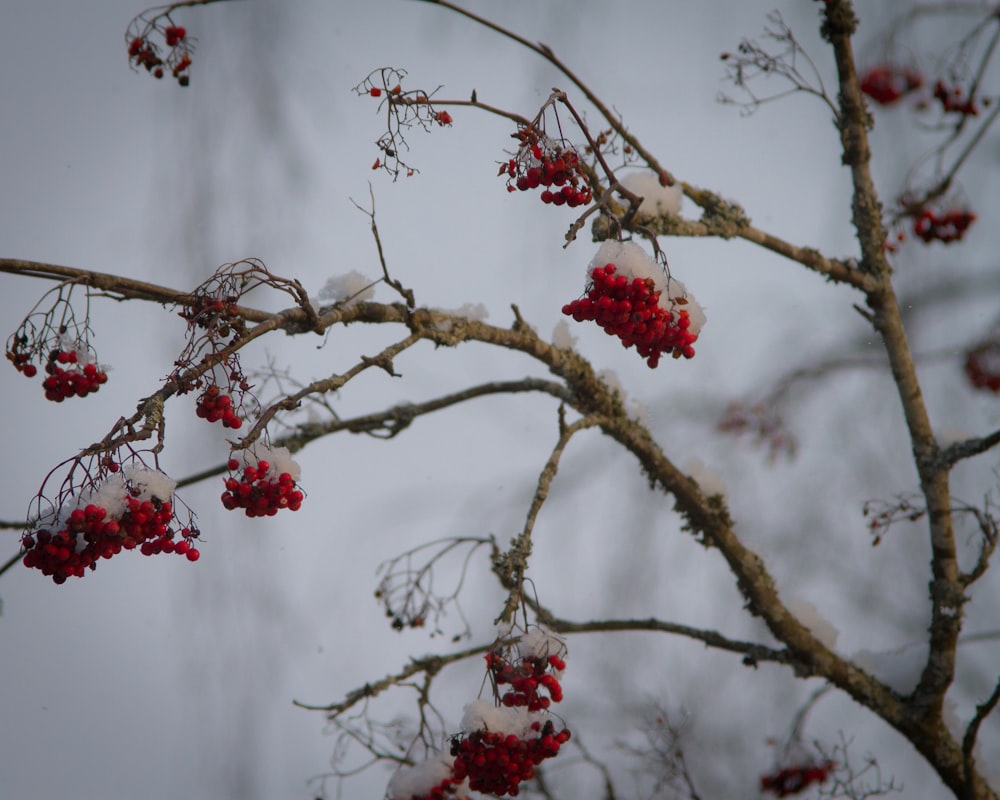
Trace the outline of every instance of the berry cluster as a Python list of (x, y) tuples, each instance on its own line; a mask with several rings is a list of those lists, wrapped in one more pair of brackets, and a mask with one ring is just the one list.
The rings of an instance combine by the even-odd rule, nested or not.
[(8, 349), (6, 356), (12, 363), (14, 367), (26, 377), (31, 378), (37, 374), (37, 368), (34, 364), (30, 363), (31, 358), (31, 354), (27, 352), (16, 352)]
[(222, 503), (227, 510), (244, 509), (247, 517), (274, 516), (279, 509), (286, 508), (292, 511), (298, 511), (305, 495), (297, 488), (296, 477), (288, 470), (278, 471), (277, 467), (268, 461), (262, 459), (253, 464), (247, 464), (240, 469), (240, 463), (236, 458), (228, 460), (228, 468), (232, 474), (225, 481), (226, 490), (221, 497)]
[(980, 344), (967, 353), (964, 368), (967, 377), (973, 387), (1000, 394), (1000, 342), (992, 341)]
[(861, 76), (860, 85), (861, 91), (868, 95), (872, 100), (881, 105), (891, 105), (900, 100), (903, 96), (920, 88), (924, 83), (924, 78), (919, 72), (911, 68), (901, 67), (890, 65), (878, 65), (868, 70)]
[(592, 192), (578, 154), (574, 148), (551, 139), (532, 128), (522, 127), (512, 136), (519, 140), (521, 145), (516, 156), (500, 167), (499, 175), (507, 175), (507, 188), (509, 192), (533, 190), (541, 186), (546, 187), (539, 196), (543, 203), (575, 207), (588, 204), (592, 199)]
[(940, 213), (930, 208), (925, 207), (914, 217), (913, 228), (914, 234), (924, 242), (940, 241), (945, 244), (961, 240), (971, 225), (977, 218), (976, 214), (966, 209), (953, 209)]
[[(108, 375), (93, 362), (81, 364), (76, 350), (58, 350), (51, 353), (45, 367), (47, 375), (42, 384), (46, 399), (56, 402), (61, 402), (65, 399), (73, 396), (84, 397), (88, 394), (96, 392), (108, 379)], [(25, 365), (20, 368), (23, 373), (30, 376), (34, 374), (33, 368), (30, 375), (27, 369), (33, 365)]]
[(83, 577), (87, 568), (94, 570), (100, 558), (109, 559), (123, 550), (137, 550), (147, 556), (163, 553), (177, 553), (192, 561), (197, 561), (201, 553), (190, 542), (198, 537), (198, 532), (189, 527), (174, 529), (175, 516), (172, 502), (133, 489), (128, 491), (123, 484), (118, 487), (120, 498), (104, 491), (104, 500), (94, 497), (97, 502), (81, 503), (67, 514), (61, 515), (51, 524), (40, 524), (22, 537), (23, 565), (37, 569), (60, 585), (69, 577)]
[[(523, 707), (530, 711), (537, 711), (549, 708), (551, 702), (560, 702), (562, 698), (562, 688), (555, 674), (548, 672), (549, 668), (561, 672), (566, 666), (563, 659), (554, 654), (545, 658), (541, 656), (529, 656), (512, 663), (500, 652), (494, 651), (486, 655), (487, 666), (497, 686), (508, 685), (512, 688), (501, 696), (501, 704), (508, 707)], [(539, 694), (539, 689), (545, 689), (548, 693), (548, 697)]]
[[(634, 346), (652, 369), (656, 367), (662, 354), (669, 352), (676, 358), (682, 356), (690, 359), (695, 353), (693, 346), (698, 334), (690, 331), (690, 318), (687, 310), (665, 307), (662, 298), (662, 293), (651, 278), (634, 277), (631, 281), (626, 275), (617, 275), (615, 264), (608, 263), (604, 266), (594, 268), (591, 273), (591, 282), (586, 296), (563, 306), (562, 312), (578, 321), (594, 321), (610, 335), (618, 336), (626, 348)], [(678, 298), (669, 304), (685, 305), (685, 298)]]
[(179, 315), (189, 323), (200, 328), (215, 331), (221, 338), (226, 338), (233, 328), (242, 329), (243, 325), (238, 304), (238, 298), (234, 295), (228, 295), (224, 298), (204, 295), (197, 295), (190, 304), (183, 308)]
[(945, 113), (957, 113), (966, 116), (978, 116), (979, 108), (972, 96), (966, 97), (962, 88), (958, 86), (948, 87), (942, 79), (935, 82), (933, 93), (934, 98), (940, 102)]
[(782, 769), (769, 775), (762, 776), (760, 780), (760, 788), (762, 792), (768, 792), (780, 797), (784, 797), (800, 793), (813, 784), (821, 784), (826, 781), (830, 772), (836, 768), (836, 762), (828, 761), (822, 763), (790, 767)]
[(165, 72), (165, 67), (171, 71), (172, 75), (182, 87), (189, 85), (190, 78), (187, 72), (192, 62), (186, 29), (181, 26), (168, 25), (162, 31), (167, 46), (170, 50), (165, 59), (160, 56), (158, 47), (149, 40), (146, 35), (135, 36), (129, 40), (127, 50), (130, 62), (137, 68), (142, 66), (157, 79), (163, 79)]
[(551, 703), (562, 701), (562, 690), (558, 677), (566, 665), (561, 655), (549, 651), (555, 646), (563, 653), (562, 644), (541, 629), (535, 629), (522, 637), (515, 648), (494, 650), (486, 655), (487, 667), (495, 688), (511, 687), (500, 696), (500, 707), (473, 705), (467, 708), (464, 724), (471, 732), (452, 741), (453, 768), (452, 777), (456, 782), (467, 780), (471, 789), (489, 794), (517, 796), (520, 782), (533, 778), (535, 768), (544, 760), (556, 756), (571, 734), (566, 727), (556, 733), (552, 719), (542, 719)]
[(175, 47), (186, 38), (186, 29), (181, 26), (167, 26), (164, 31), (165, 40), (167, 45), (170, 47)]
[(534, 769), (544, 760), (558, 755), (560, 748), (570, 737), (570, 730), (565, 728), (555, 734), (552, 722), (548, 721), (543, 725), (536, 720), (532, 725), (532, 736), (523, 739), (516, 735), (479, 730), (453, 743), (454, 764), (453, 781), (458, 782), (468, 779), (470, 789), (488, 794), (515, 796), (519, 794), (519, 784), (534, 777)]
[(196, 413), (198, 417), (213, 423), (221, 420), (225, 428), (239, 429), (244, 422), (235, 412), (233, 408), (233, 401), (230, 395), (222, 393), (218, 386), (213, 384), (209, 386), (197, 399)]

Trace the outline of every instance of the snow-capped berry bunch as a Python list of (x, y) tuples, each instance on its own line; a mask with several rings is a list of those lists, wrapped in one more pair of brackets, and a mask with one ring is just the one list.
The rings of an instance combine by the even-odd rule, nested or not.
[(297, 483), (300, 473), (299, 465), (292, 460), (288, 448), (270, 448), (257, 444), (249, 451), (243, 451), (242, 460), (234, 457), (227, 463), (231, 474), (225, 481), (226, 490), (221, 497), (224, 507), (229, 510), (243, 509), (247, 517), (273, 516), (281, 509), (285, 508), (296, 512), (301, 506), (304, 496)]
[(578, 153), (571, 145), (555, 140), (532, 127), (521, 127), (512, 136), (520, 141), (520, 146), (514, 158), (502, 165), (498, 175), (507, 175), (507, 188), (509, 192), (534, 190), (539, 187), (545, 187), (540, 195), (542, 203), (574, 207), (589, 204), (593, 196)]
[(977, 220), (977, 215), (968, 209), (954, 208), (947, 211), (939, 212), (931, 208), (925, 207), (914, 217), (913, 226), (914, 235), (926, 243), (937, 241), (947, 244), (962, 239), (971, 225)]
[[(135, 68), (143, 67), (158, 80), (164, 77), (165, 69), (169, 69), (172, 75), (181, 86), (188, 86), (190, 79), (187, 71), (192, 62), (192, 47), (185, 27), (169, 24), (161, 29), (156, 22), (146, 24), (141, 33), (129, 37), (127, 50), (130, 63)], [(165, 57), (161, 57), (159, 47), (149, 38), (155, 33), (161, 33), (168, 51)]]
[(55, 402), (60, 402), (70, 397), (83, 397), (98, 390), (108, 379), (107, 373), (93, 361), (92, 353), (81, 346), (71, 349), (52, 350), (45, 366), (46, 377), (42, 384), (46, 399)]
[(762, 776), (760, 780), (760, 790), (781, 797), (785, 797), (803, 792), (813, 784), (823, 784), (827, 779), (830, 772), (836, 769), (836, 763), (831, 761), (793, 766), (781, 769), (771, 774)]
[(603, 244), (588, 269), (589, 282), (586, 296), (563, 306), (562, 312), (578, 321), (594, 321), (610, 335), (619, 337), (625, 347), (635, 347), (651, 368), (656, 368), (663, 353), (690, 358), (695, 354), (693, 346), (705, 321), (704, 311), (680, 282), (665, 275), (663, 269), (637, 243), (609, 241)]
[(534, 627), (509, 646), (496, 648), (486, 655), (488, 671), (498, 695), (500, 705), (480, 700), (466, 707), (462, 725), (466, 733), (452, 741), (453, 779), (457, 781), (467, 780), (472, 790), (499, 795), (518, 795), (520, 783), (533, 777), (535, 768), (545, 759), (556, 756), (571, 734), (565, 727), (557, 731), (547, 711), (551, 703), (562, 701), (562, 691), (559, 679), (565, 666), (565, 644), (544, 628)]
[(570, 730), (565, 728), (555, 734), (553, 724), (550, 719), (544, 723), (534, 722), (527, 735), (506, 734), (498, 731), (478, 730), (456, 742), (453, 749), (455, 756), (453, 780), (468, 780), (470, 789), (488, 794), (517, 796), (520, 792), (519, 784), (534, 777), (535, 767), (546, 759), (558, 755), (560, 748), (570, 737)]
[(921, 73), (913, 68), (885, 64), (872, 67), (861, 76), (860, 83), (861, 90), (878, 104), (888, 106), (897, 102), (906, 95), (924, 86), (924, 79)]
[(239, 429), (244, 422), (236, 413), (233, 406), (233, 398), (228, 394), (223, 393), (218, 386), (213, 384), (208, 386), (202, 394), (198, 397), (196, 411), (197, 416), (211, 423), (221, 421), (225, 428)]
[(978, 116), (980, 107), (972, 96), (966, 96), (964, 91), (959, 85), (949, 87), (943, 80), (936, 80), (933, 91), (933, 97), (940, 102), (944, 113), (956, 113), (966, 116)]
[[(558, 702), (562, 696), (559, 679), (565, 666), (566, 647), (563, 641), (544, 628), (535, 626), (518, 638), (511, 639), (509, 626), (501, 630), (501, 642), (486, 657), (488, 673), (496, 691), (497, 702), (478, 700), (466, 706), (461, 724), (465, 733), (452, 738), (450, 754), (439, 753), (424, 762), (398, 770), (389, 785), (388, 796), (393, 800), (464, 800), (471, 790), (503, 797), (519, 795), (521, 783), (534, 777), (535, 768), (546, 759), (556, 756), (572, 734), (565, 726), (559, 729), (547, 711), (549, 701)], [(500, 700), (499, 687), (510, 687)]]
[(976, 346), (967, 353), (964, 367), (967, 378), (973, 387), (1000, 394), (1000, 341), (989, 341)]
[(66, 503), (57, 511), (36, 521), (29, 532), (22, 535), (23, 565), (39, 570), (59, 585), (72, 576), (83, 577), (87, 569), (95, 570), (99, 559), (109, 559), (123, 550), (139, 549), (142, 554), (177, 553), (195, 562), (201, 554), (191, 543), (198, 538), (198, 532), (189, 526), (181, 527), (176, 519), (172, 497), (176, 483), (162, 472), (144, 468), (126, 467), (119, 476), (110, 479), (93, 490), (76, 496), (75, 501)]

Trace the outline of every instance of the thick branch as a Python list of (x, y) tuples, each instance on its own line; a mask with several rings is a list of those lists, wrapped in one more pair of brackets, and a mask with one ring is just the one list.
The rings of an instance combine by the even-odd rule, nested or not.
[(833, 47), (839, 82), (839, 125), (843, 150), (842, 161), (851, 171), (853, 185), (852, 216), (862, 254), (862, 269), (878, 279), (877, 287), (867, 292), (867, 305), (873, 310), (872, 323), (882, 338), (900, 398), (927, 507), (932, 551), (930, 592), (932, 603), (929, 656), (918, 685), (909, 699), (906, 718), (899, 723), (887, 718), (925, 755), (948, 786), (960, 797), (996, 797), (977, 773), (967, 773), (961, 749), (947, 731), (942, 714), (945, 693), (954, 679), (957, 644), (965, 598), (957, 559), (947, 471), (940, 468), (940, 454), (922, 394), (883, 247), (885, 237), (880, 204), (870, 172), (870, 148), (867, 135), (871, 122), (860, 90), (851, 41), (857, 22), (851, 0), (829, 0), (825, 7), (822, 34)]

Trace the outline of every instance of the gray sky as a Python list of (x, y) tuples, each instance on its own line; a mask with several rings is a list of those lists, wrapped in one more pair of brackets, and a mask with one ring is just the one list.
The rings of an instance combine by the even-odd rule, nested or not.
[[(0, 101), (4, 110), (0, 251), (11, 256), (89, 268), (190, 288), (224, 263), (253, 255), (315, 293), (332, 274), (379, 272), (367, 220), (349, 201), (367, 204), (370, 182), (389, 267), (427, 305), (446, 308), (483, 301), (494, 324), (509, 324), (512, 302), (545, 337), (579, 293), (594, 244), (560, 245), (571, 214), (504, 191), (495, 166), (510, 143), (508, 124), (456, 109), (454, 127), (410, 136), (410, 158), (423, 172), (396, 184), (370, 169), (381, 124), (372, 102), (348, 91), (375, 67), (404, 67), (411, 85), (479, 99), (531, 116), (560, 78), (526, 52), (441, 10), (415, 2), (244, 2), (180, 11), (177, 18), (199, 41), (188, 89), (128, 70), (122, 32), (139, 7), (123, 0), (12, 0), (0, 26)], [(24, 800), (56, 798), (308, 798), (307, 778), (325, 772), (334, 745), (319, 715), (293, 708), (291, 699), (325, 704), (448, 640), (391, 631), (372, 597), (378, 563), (422, 541), (449, 535), (510, 535), (520, 528), (533, 485), (556, 436), (556, 409), (543, 399), (500, 399), (425, 418), (393, 443), (349, 437), (316, 443), (300, 454), (307, 499), (300, 512), (254, 522), (220, 509), (216, 481), (183, 492), (206, 534), (200, 562), (122, 556), (61, 588), (21, 567), (2, 576), (0, 763), (4, 794)], [(859, 513), (863, 500), (914, 489), (914, 477), (891, 383), (870, 372), (846, 375), (802, 395), (790, 419), (803, 444), (798, 460), (765, 468), (763, 454), (713, 433), (715, 419), (731, 398), (763, 392), (792, 366), (813, 363), (842, 347), (869, 353), (853, 294), (740, 242), (668, 241), (669, 264), (709, 313), (695, 359), (653, 370), (595, 330), (575, 329), (581, 352), (617, 375), (677, 464), (695, 456), (722, 476), (743, 536), (769, 559), (784, 594), (817, 606), (840, 629), (839, 651), (889, 650), (920, 638), (926, 625), (925, 540), (914, 528), (872, 550)], [(745, 117), (715, 100), (723, 70), (717, 54), (760, 30), (774, 2), (649, 3), (469, 4), (554, 47), (679, 177), (740, 201), (759, 227), (833, 255), (851, 255), (848, 179), (827, 109), (797, 96)], [(666, 499), (651, 496), (631, 460), (594, 436), (575, 442), (540, 520), (532, 574), (543, 600), (567, 616), (652, 615), (745, 637), (767, 636), (745, 614), (720, 560), (684, 537)], [(631, 637), (571, 640), (565, 718), (602, 749), (631, 733), (635, 717), (620, 712), (658, 696), (693, 713), (707, 796), (752, 797), (772, 755), (765, 739), (784, 734), (790, 714), (814, 687), (774, 669), (754, 673), (689, 643)], [(94, 341), (112, 379), (95, 397), (57, 406), (43, 401), (37, 383), (3, 372), (9, 470), (0, 491), (4, 519), (18, 518), (52, 466), (99, 437), (167, 372), (181, 342), (182, 325), (172, 311), (95, 302)], [(346, 416), (493, 379), (541, 373), (514, 355), (471, 345), (454, 352), (417, 348), (398, 363), (403, 380), (373, 375), (352, 384), (334, 402)], [(857, 754), (872, 750), (914, 797), (936, 797), (940, 787), (899, 738), (843, 700), (828, 698), (814, 717), (814, 736), (857, 735)], [(366, 329), (334, 333), (326, 344), (282, 338), (246, 355), (246, 368), (272, 359), (308, 380), (344, 368), (391, 333)], [(998, 426), (997, 404), (964, 389), (956, 364), (935, 362), (924, 373), (938, 429), (982, 433)], [(164, 468), (179, 478), (224, 459), (224, 439), (195, 418), (190, 397), (173, 401)], [(989, 202), (983, 202), (981, 227), (959, 261), (939, 250), (908, 255), (899, 280), (913, 290), (932, 283), (944, 268), (976, 276), (991, 269)], [(989, 325), (995, 302), (921, 318), (917, 346), (961, 347)], [(890, 188), (921, 141), (899, 144), (900, 121), (888, 118), (875, 131), (877, 179)], [(971, 645), (955, 698), (962, 713), (990, 687), (1000, 647)], [(480, 562), (463, 607), (482, 641), (501, 599)], [(455, 669), (442, 684), (441, 711), (456, 723), (483, 678), (479, 664)], [(5, 275), (0, 310), (10, 332), (45, 288)], [(814, 30), (814, 8), (777, 2), (828, 77), (831, 63)], [(990, 456), (958, 469), (955, 493), (976, 502), (995, 482)], [(977, 587), (968, 631), (994, 629), (997, 583)], [(380, 796), (389, 773), (377, 768), (344, 787), (344, 797)], [(969, 170), (966, 192), (989, 200), (983, 171)], [(997, 753), (996, 726), (984, 740)]]

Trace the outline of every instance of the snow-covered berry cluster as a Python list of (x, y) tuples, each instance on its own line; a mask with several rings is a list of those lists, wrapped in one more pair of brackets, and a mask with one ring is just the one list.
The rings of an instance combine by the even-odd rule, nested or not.
[[(500, 796), (518, 796), (522, 782), (532, 779), (539, 764), (557, 755), (572, 734), (564, 726), (558, 730), (547, 710), (551, 702), (559, 702), (562, 698), (560, 679), (566, 653), (563, 641), (542, 627), (533, 627), (517, 639), (508, 640), (509, 628), (501, 632), (504, 643), (486, 655), (487, 669), (499, 702), (478, 700), (466, 706), (462, 722), (463, 734), (452, 738), (450, 755), (439, 754), (428, 761), (398, 771), (389, 786), (389, 797), (395, 800), (442, 800), (465, 797), (470, 790)], [(499, 687), (509, 687), (501, 697)]]
[(938, 241), (946, 244), (961, 240), (977, 217), (975, 213), (967, 209), (955, 208), (945, 211), (939, 212), (931, 208), (925, 207), (914, 217), (913, 226), (914, 235), (926, 243)]
[(944, 113), (956, 113), (966, 116), (978, 116), (980, 107), (972, 96), (966, 96), (964, 91), (959, 85), (949, 87), (943, 80), (937, 80), (934, 85), (933, 94), (934, 98), (940, 102)]
[(619, 337), (626, 348), (634, 346), (651, 368), (655, 368), (664, 353), (691, 358), (695, 353), (693, 346), (705, 321), (704, 311), (680, 282), (664, 275), (663, 269), (636, 244), (610, 241), (602, 245), (588, 271), (590, 282), (585, 296), (564, 306), (562, 312), (578, 321), (594, 321), (610, 335)]
[(861, 91), (868, 95), (872, 100), (881, 105), (891, 105), (897, 102), (907, 94), (921, 88), (924, 84), (924, 79), (920, 72), (912, 68), (886, 64), (875, 66), (869, 69), (861, 76), (860, 83)]
[[(565, 726), (558, 732), (547, 712), (551, 702), (561, 702), (562, 691), (559, 679), (565, 666), (565, 644), (542, 627), (535, 627), (526, 633), (512, 646), (493, 649), (486, 657), (488, 671), (500, 700), (500, 706), (481, 700), (466, 706), (463, 722), (464, 736), (453, 739), (452, 753), (454, 757), (453, 776), (455, 780), (468, 780), (471, 790), (500, 795), (518, 795), (520, 783), (533, 777), (535, 768), (544, 760), (556, 756), (571, 734)], [(500, 688), (510, 686), (501, 695)]]
[[(64, 349), (51, 352), (45, 367), (46, 377), (42, 384), (46, 399), (55, 402), (60, 402), (69, 397), (83, 397), (98, 390), (108, 379), (106, 372), (93, 361), (88, 351), (81, 349)], [(32, 365), (27, 365), (21, 369), (26, 374), (25, 370)]]
[(154, 470), (127, 467), (119, 477), (110, 479), (92, 491), (77, 496), (74, 502), (65, 503), (58, 511), (36, 521), (22, 537), (23, 563), (26, 567), (38, 569), (59, 585), (72, 576), (83, 577), (87, 568), (94, 570), (100, 558), (109, 559), (123, 550), (139, 549), (142, 554), (175, 553), (185, 556), (189, 561), (196, 561), (201, 553), (191, 543), (199, 534), (190, 527), (179, 527), (171, 500), (176, 483), (163, 473)]
[(129, 39), (127, 51), (130, 63), (136, 68), (143, 67), (157, 79), (164, 78), (165, 68), (170, 70), (172, 75), (181, 86), (188, 86), (190, 79), (187, 71), (192, 62), (191, 48), (185, 27), (170, 24), (162, 28), (162, 35), (169, 51), (165, 57), (161, 57), (159, 48), (148, 38), (152, 33), (158, 30), (158, 26), (149, 26), (144, 32)]
[(281, 509), (285, 508), (296, 512), (301, 506), (304, 496), (297, 483), (300, 472), (298, 464), (291, 459), (288, 448), (268, 448), (258, 444), (249, 451), (244, 451), (243, 460), (231, 458), (227, 464), (231, 474), (225, 481), (225, 491), (221, 497), (223, 506), (228, 510), (243, 509), (247, 517), (273, 516)]
[(521, 127), (512, 136), (520, 141), (520, 146), (515, 156), (502, 165), (498, 175), (507, 175), (507, 188), (509, 192), (534, 190), (539, 187), (545, 187), (540, 195), (542, 203), (575, 207), (588, 204), (592, 198), (592, 192), (577, 151), (570, 145), (557, 141), (531, 127)]
[(973, 387), (995, 393), (1000, 393), (1000, 341), (990, 341), (978, 345), (967, 352), (964, 368), (967, 378)]
[(760, 780), (760, 788), (762, 792), (768, 792), (781, 798), (800, 793), (813, 784), (821, 784), (827, 780), (830, 772), (836, 769), (836, 763), (831, 761), (826, 762), (794, 766), (781, 769), (771, 774), (762, 776)]
[(453, 775), (454, 780), (468, 780), (470, 789), (488, 794), (516, 796), (520, 793), (519, 784), (534, 777), (535, 768), (544, 760), (558, 755), (560, 748), (571, 736), (569, 729), (564, 728), (556, 734), (551, 720), (543, 724), (537, 721), (532, 724), (529, 735), (521, 736), (496, 731), (478, 730), (457, 741), (454, 746), (455, 761)]
[(225, 428), (239, 429), (244, 422), (236, 413), (233, 407), (233, 398), (228, 394), (222, 393), (218, 386), (213, 384), (207, 387), (205, 391), (198, 397), (196, 411), (197, 416), (211, 423), (221, 421)]

